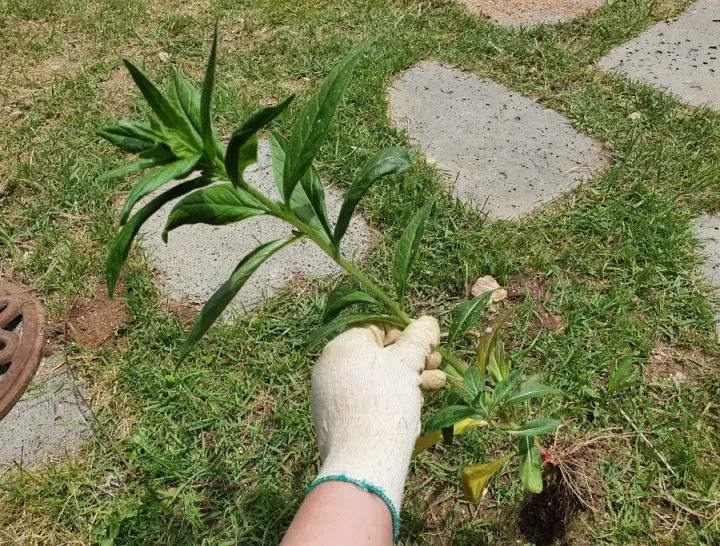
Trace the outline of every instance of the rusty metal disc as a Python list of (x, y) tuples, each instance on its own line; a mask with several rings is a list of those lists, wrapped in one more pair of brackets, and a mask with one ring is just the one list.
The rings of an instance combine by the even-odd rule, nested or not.
[(0, 419), (4, 418), (24, 393), (36, 372), (42, 359), (45, 342), (44, 329), (45, 320), (43, 307), (40, 301), (18, 286), (0, 279)]

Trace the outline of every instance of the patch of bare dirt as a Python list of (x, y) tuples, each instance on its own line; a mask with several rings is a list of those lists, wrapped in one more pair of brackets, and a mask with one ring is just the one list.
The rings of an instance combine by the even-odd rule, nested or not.
[(117, 333), (122, 325), (130, 321), (130, 316), (126, 309), (124, 302), (117, 299), (109, 299), (103, 285), (99, 286), (92, 298), (77, 298), (72, 304), (67, 316), (67, 327), (68, 335), (77, 343), (86, 347), (95, 349), (103, 347), (116, 346), (118, 342)]
[(671, 381), (677, 383), (691, 382), (702, 373), (707, 366), (708, 356), (701, 350), (681, 350), (673, 348), (664, 340), (660, 340), (652, 351), (645, 367), (646, 379), (655, 382)]
[(167, 310), (177, 318), (186, 329), (194, 324), (195, 318), (201, 309), (203, 304), (202, 300), (187, 300), (177, 301), (171, 300), (167, 302)]
[[(561, 331), (565, 326), (565, 320), (561, 315), (554, 314), (546, 309), (545, 304), (550, 301), (549, 290), (549, 279), (535, 275), (525, 275), (513, 275), (508, 279), (507, 288), (508, 298), (510, 302), (522, 302), (528, 296), (532, 299), (535, 308), (536, 318), (533, 325), (538, 329), (542, 329), (557, 332)], [(531, 331), (529, 335), (534, 335)]]
[(598, 9), (602, 6), (604, 0), (460, 0), (471, 12), (483, 14), (501, 24), (509, 26), (530, 26), (548, 22), (557, 22), (572, 19)]
[(113, 110), (119, 114), (126, 113), (131, 110), (133, 93), (135, 89), (134, 83), (128, 72), (123, 66), (114, 70), (100, 83), (100, 87), (102, 94), (102, 101), (112, 106)]
[(24, 103), (36, 92), (50, 85), (59, 77), (70, 77), (81, 69), (82, 63), (87, 53), (87, 44), (78, 39), (67, 43), (63, 51), (37, 62), (28, 62), (28, 59), (10, 56), (4, 62), (3, 69), (0, 73), (0, 86), (4, 87), (4, 92), (0, 94), (0, 111), (7, 112), (6, 116), (17, 116), (18, 107)]

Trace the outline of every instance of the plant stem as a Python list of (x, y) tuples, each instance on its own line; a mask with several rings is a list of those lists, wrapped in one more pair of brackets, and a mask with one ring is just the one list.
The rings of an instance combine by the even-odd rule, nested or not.
[(408, 316), (393, 299), (386, 295), (381, 289), (377, 287), (353, 264), (342, 256), (338, 254), (339, 256), (332, 258), (365, 287), (375, 295), (400, 319), (407, 325), (412, 321)]
[[(297, 218), (283, 207), (267, 197), (255, 188), (243, 182), (241, 187), (266, 207), (272, 214), (288, 223), (307, 236), (332, 259), (369, 291), (375, 295), (390, 311), (406, 325), (410, 324), (412, 320), (394, 300), (378, 287), (360, 270), (355, 265), (340, 254), (339, 250), (335, 248), (325, 240), (317, 235), (314, 229)], [(462, 362), (445, 349), (438, 348), (438, 352), (443, 356), (443, 360), (460, 376), (464, 375), (468, 368), (466, 364)], [(457, 378), (451, 377), (452, 382), (457, 383)]]
[(315, 230), (297, 218), (282, 207), (251, 186), (247, 185), (242, 188), (259, 201), (274, 215), (290, 224), (313, 240), (323, 251), (366, 288), (381, 300), (384, 305), (398, 318), (407, 325), (412, 321), (395, 301), (376, 285), (352, 263), (345, 258), (323, 239), (317, 236)]
[(468, 369), (468, 366), (463, 362), (458, 359), (453, 355), (446, 349), (438, 348), (437, 350), (442, 356), (444, 361), (448, 364), (462, 377)]

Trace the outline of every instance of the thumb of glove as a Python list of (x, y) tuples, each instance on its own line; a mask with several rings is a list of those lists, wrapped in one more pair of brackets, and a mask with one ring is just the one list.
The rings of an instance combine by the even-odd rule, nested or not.
[(439, 343), (440, 331), (437, 321), (434, 317), (427, 316), (423, 316), (409, 324), (393, 344), (387, 348), (397, 353), (399, 357), (398, 362), (402, 365), (409, 366), (419, 374), (423, 370), (426, 360)]

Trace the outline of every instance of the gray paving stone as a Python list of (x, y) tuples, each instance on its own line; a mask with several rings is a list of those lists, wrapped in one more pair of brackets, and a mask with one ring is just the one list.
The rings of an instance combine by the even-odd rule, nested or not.
[(701, 0), (693, 4), (678, 20), (660, 22), (631, 41), (617, 48), (599, 61), (600, 66), (620, 73), (632, 79), (641, 81), (676, 94), (684, 101), (695, 106), (707, 106), (720, 111), (720, 3), (716, 0)]
[(720, 216), (716, 215), (706, 214), (696, 219), (694, 223), (695, 232), (700, 239), (704, 241), (703, 253), (706, 258), (706, 262), (703, 267), (702, 272), (707, 283), (716, 288), (714, 306), (717, 310), (717, 318), (716, 329), (719, 343), (720, 341)]
[(421, 150), (445, 172), (444, 180), (460, 201), (483, 207), (491, 216), (503, 218), (518, 217), (574, 187), (593, 172), (606, 168), (608, 163), (598, 142), (576, 131), (564, 117), (497, 83), (479, 78), (473, 74), (431, 62), (423, 62), (402, 73), (389, 91), (390, 113), (393, 123), (398, 127), (406, 130)]
[(465, 0), (460, 0), (471, 12), (483, 14), (499, 24), (515, 28), (534, 26), (544, 23), (556, 23), (573, 19), (595, 10), (603, 4), (604, 0)]
[(29, 388), (15, 406), (0, 422), (0, 474), (15, 462), (28, 466), (33, 466), (46, 459), (60, 457), (69, 452), (74, 452), (82, 446), (90, 434), (90, 430), (86, 417), (86, 409), (76, 393), (71, 373), (65, 367), (61, 358), (51, 357), (43, 361)]
[[(148, 250), (164, 281), (168, 298), (175, 300), (207, 300), (220, 285), (225, 282), (241, 259), (259, 244), (290, 235), (291, 227), (274, 217), (257, 217), (227, 226), (211, 226), (199, 224), (181, 227), (169, 233), (167, 246), (163, 243), (160, 236), (168, 215), (176, 201), (168, 204), (144, 225), (142, 231), (142, 245)], [(287, 280), (297, 275), (322, 276), (340, 272), (340, 268), (310, 241), (303, 241), (285, 248), (263, 264), (243, 288), (233, 302), (233, 307), (239, 311), (252, 309), (258, 306)], [(273, 178), (268, 141), (260, 140), (258, 155), (260, 161), (245, 172), (248, 182), (273, 199), (279, 197)], [(345, 256), (361, 257), (371, 243), (370, 231), (362, 219), (356, 215), (343, 242)], [(335, 188), (326, 188), (326, 204), (331, 220), (338, 216), (343, 197), (342, 192)]]

